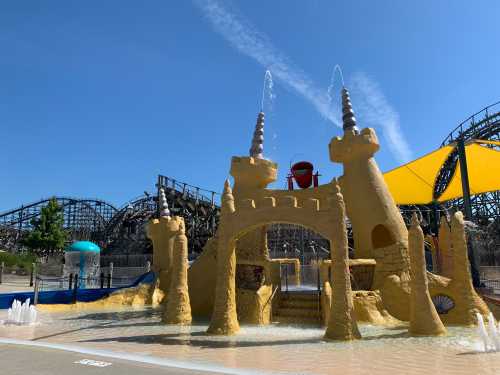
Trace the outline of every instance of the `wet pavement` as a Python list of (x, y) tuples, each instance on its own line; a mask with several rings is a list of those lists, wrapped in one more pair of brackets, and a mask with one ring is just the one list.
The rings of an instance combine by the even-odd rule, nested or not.
[(481, 353), (481, 345), (474, 329), (460, 328), (449, 328), (449, 337), (427, 338), (414, 338), (408, 336), (406, 327), (385, 328), (367, 325), (359, 326), (364, 339), (353, 342), (325, 342), (323, 338), (324, 328), (271, 325), (262, 327), (244, 325), (238, 334), (230, 337), (205, 335), (208, 322), (195, 322), (189, 327), (169, 326), (161, 323), (159, 311), (147, 308), (98, 311), (40, 312), (40, 324), (28, 327), (0, 326), (0, 343), (6, 339), (28, 340), (45, 345), (67, 345), (87, 350), (104, 351), (122, 358), (132, 358), (144, 364), (160, 359), (166, 367), (190, 368), (196, 371), (219, 371), (232, 373), (345, 374), (420, 374), (425, 373), (448, 374), (500, 374), (500, 353)]

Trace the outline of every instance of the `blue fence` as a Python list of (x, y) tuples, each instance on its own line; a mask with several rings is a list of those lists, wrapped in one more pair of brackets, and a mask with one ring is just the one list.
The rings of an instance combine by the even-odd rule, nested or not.
[[(69, 304), (74, 302), (76, 296), (76, 301), (83, 302), (92, 302), (107, 297), (112, 293), (123, 288), (134, 287), (142, 283), (151, 284), (156, 279), (154, 272), (149, 272), (139, 277), (132, 283), (126, 286), (116, 287), (111, 288), (87, 289), (44, 291), (40, 291), (38, 294), (38, 304)], [(12, 303), (15, 299), (23, 302), (27, 299), (30, 298), (32, 304), (34, 300), (34, 292), (18, 292), (14, 293), (0, 294), (0, 309), (6, 309), (11, 307)]]

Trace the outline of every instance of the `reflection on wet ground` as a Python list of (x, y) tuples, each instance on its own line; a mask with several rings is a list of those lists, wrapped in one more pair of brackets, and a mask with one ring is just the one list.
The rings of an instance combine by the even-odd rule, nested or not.
[[(163, 325), (160, 321), (161, 312), (146, 308), (139, 310), (124, 309), (120, 310), (55, 313), (41, 312), (41, 324), (29, 327), (0, 327), (0, 337), (33, 340), (41, 342), (61, 343), (96, 349), (137, 354), (201, 363), (211, 363), (228, 367), (252, 369), (270, 372), (312, 374), (331, 374), (340, 369), (343, 374), (416, 374), (433, 372), (437, 374), (500, 374), (500, 353), (479, 353), (480, 345), (474, 329), (450, 327), (448, 337), (432, 338), (413, 338), (408, 336), (405, 327), (387, 328), (364, 325), (360, 327), (363, 336), (362, 340), (348, 343), (323, 341), (324, 329), (313, 327), (309, 328), (271, 325), (263, 327), (243, 326), (239, 334), (230, 337), (205, 335), (208, 322), (196, 320), (192, 326), (184, 327)], [(0, 311), (1, 320), (4, 312)]]

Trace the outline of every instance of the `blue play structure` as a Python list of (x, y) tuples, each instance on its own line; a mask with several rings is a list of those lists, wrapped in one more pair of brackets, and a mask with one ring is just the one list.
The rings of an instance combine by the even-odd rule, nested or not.
[(89, 241), (76, 241), (65, 249), (65, 264), (64, 268), (65, 276), (72, 274), (78, 274), (81, 279), (81, 288), (94, 288), (98, 286), (89, 280), (96, 279), (99, 273), (100, 267), (100, 249), (98, 245)]
[[(43, 304), (69, 304), (74, 302), (76, 296), (76, 301), (85, 302), (92, 302), (106, 297), (118, 290), (131, 287), (134, 287), (140, 284), (150, 284), (154, 282), (156, 277), (153, 271), (140, 276), (131, 284), (123, 287), (113, 288), (91, 289), (62, 290), (50, 291), (43, 291), (38, 293), (38, 303)], [(5, 309), (10, 308), (14, 299), (24, 302), (29, 297), (32, 303), (34, 300), (34, 292), (19, 292), (15, 293), (0, 294), (0, 309)]]

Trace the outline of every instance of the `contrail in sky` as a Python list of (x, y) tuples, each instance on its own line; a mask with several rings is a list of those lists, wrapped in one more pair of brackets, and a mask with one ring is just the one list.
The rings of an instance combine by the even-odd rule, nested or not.
[(399, 121), (399, 115), (388, 102), (384, 95), (379, 88), (377, 83), (372, 80), (364, 73), (355, 73), (352, 79), (352, 85), (353, 93), (356, 98), (356, 106), (359, 110), (362, 118), (369, 126), (382, 129), (384, 137), (388, 143), (390, 149), (394, 156), (402, 163), (409, 162), (412, 158), (412, 152), (402, 133)]
[[(258, 30), (241, 15), (227, 9), (219, 0), (193, 0), (210, 22), (215, 30), (235, 48), (242, 53), (254, 59), (265, 68), (270, 70), (273, 75), (290, 88), (295, 91), (312, 104), (323, 117), (340, 127), (342, 126), (339, 114), (331, 108), (330, 101), (325, 90), (318, 88), (307, 75), (307, 74), (293, 64), (288, 57), (275, 48), (269, 38)], [(391, 150), (399, 161), (408, 161), (411, 153), (405, 140), (399, 129), (399, 116), (392, 108), (376, 85), (365, 76), (358, 76), (365, 79), (355, 80), (361, 94), (374, 96), (364, 98), (368, 116), (371, 124), (381, 126), (390, 145)], [(375, 105), (384, 106), (371, 113), (368, 109)]]

